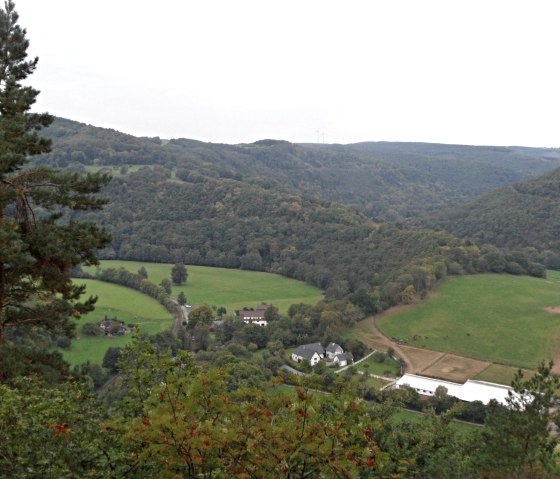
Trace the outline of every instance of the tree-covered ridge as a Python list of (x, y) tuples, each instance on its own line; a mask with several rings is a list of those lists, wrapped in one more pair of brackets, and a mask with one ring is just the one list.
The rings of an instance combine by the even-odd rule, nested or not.
[(209, 176), (242, 179), (261, 177), (296, 192), (319, 197), (351, 206), (374, 218), (396, 221), (422, 213), (461, 203), (481, 193), (534, 176), (560, 166), (560, 155), (557, 150), (510, 147), (484, 147), (411, 143), (362, 143), (350, 145), (294, 144), (285, 141), (263, 140), (248, 144), (231, 145), (207, 143), (187, 139), (161, 140), (157, 138), (138, 138), (107, 129), (97, 128), (58, 118), (55, 124), (45, 132), (55, 140), (55, 150), (41, 160), (62, 167), (81, 165), (138, 165), (155, 164), (172, 169), (193, 171)]
[[(242, 181), (234, 179), (214, 178), (191, 173), (174, 177), (166, 168), (146, 168), (114, 179), (105, 191), (111, 201), (104, 210), (87, 216), (110, 229), (114, 242), (101, 254), (106, 258), (192, 264), (274, 272), (311, 283), (327, 291), (328, 298), (341, 298), (362, 291), (367, 291), (367, 299), (357, 300), (369, 313), (412, 299), (447, 274), (485, 272), (489, 263), (486, 258), (496, 254), (504, 262), (506, 258), (498, 251), (481, 250), (446, 233), (426, 230), (407, 230), (394, 225), (376, 223), (360, 213), (340, 205), (311, 197), (288, 193), (260, 179)], [(521, 270), (540, 275), (544, 274), (542, 267), (529, 268), (525, 258), (510, 259), (520, 265)]]
[(560, 267), (560, 182), (560, 170), (557, 169), (534, 179), (508, 186), (481, 196), (465, 204), (426, 218), (419, 218), (416, 222), (427, 227), (440, 228), (462, 237), (469, 238), (479, 243), (488, 243), (512, 249), (527, 248), (536, 248), (542, 254), (534, 255), (544, 257), (550, 267)]

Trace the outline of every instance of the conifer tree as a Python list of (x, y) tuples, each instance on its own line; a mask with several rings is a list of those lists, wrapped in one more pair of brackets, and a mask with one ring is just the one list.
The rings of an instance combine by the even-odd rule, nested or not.
[(96, 264), (96, 250), (105, 246), (109, 240), (108, 234), (93, 223), (76, 221), (76, 211), (99, 208), (106, 202), (94, 195), (111, 179), (107, 175), (91, 174), (84, 176), (31, 165), (30, 156), (50, 152), (51, 141), (39, 135), (38, 131), (52, 122), (53, 118), (48, 113), (34, 113), (30, 111), (39, 91), (21, 83), (36, 70), (38, 58), (27, 59), (28, 42), (25, 30), (18, 25), (18, 16), (13, 2), (8, 0), (0, 10), (0, 345), (4, 343), (6, 330), (13, 327), (40, 326), (70, 334), (72, 329), (68, 316), (77, 316), (93, 308), (94, 298), (78, 301), (85, 288), (72, 284), (69, 274), (71, 268), (82, 263)]

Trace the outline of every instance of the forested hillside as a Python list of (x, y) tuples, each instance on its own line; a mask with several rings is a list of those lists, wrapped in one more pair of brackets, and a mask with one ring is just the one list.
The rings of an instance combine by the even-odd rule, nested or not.
[(462, 237), (470, 238), (480, 244), (487, 243), (512, 249), (527, 248), (536, 248), (540, 254), (534, 253), (535, 257), (543, 256), (550, 267), (560, 268), (560, 170), (556, 170), (534, 179), (502, 188), (496, 191), (485, 194), (465, 204), (425, 218), (418, 218), (416, 224), (445, 230)]
[[(436, 280), (447, 275), (490, 271), (498, 258), (505, 271), (544, 275), (543, 268), (518, 255), (505, 255), (492, 248), (480, 249), (449, 234), (423, 230), (409, 230), (387, 223), (376, 223), (363, 213), (320, 198), (333, 189), (351, 199), (356, 191), (378, 191), (388, 201), (394, 201), (388, 183), (403, 194), (397, 199), (413, 209), (419, 205), (413, 191), (434, 192), (434, 186), (428, 178), (442, 177), (445, 170), (450, 180), (468, 165), (471, 171), (484, 164), (470, 157), (458, 160), (462, 147), (418, 146), (419, 155), (413, 156), (414, 145), (364, 144), (347, 147), (308, 146), (268, 140), (241, 146), (213, 145), (187, 140), (162, 141), (157, 139), (136, 138), (110, 130), (89, 127), (60, 119), (49, 131), (55, 146), (52, 153), (38, 158), (38, 162), (80, 170), (97, 171), (106, 169), (116, 176), (105, 191), (110, 201), (105, 210), (85, 216), (106, 227), (114, 237), (111, 246), (101, 253), (102, 257), (145, 261), (172, 262), (268, 271), (303, 280), (320, 287), (332, 298), (352, 297), (366, 312), (374, 312), (413, 298), (431, 288)], [(544, 161), (519, 155), (508, 150), (498, 149), (510, 173)], [(375, 165), (381, 179), (379, 189), (355, 186), (372, 172), (368, 165)], [(416, 165), (418, 180), (412, 190), (404, 175), (405, 165)], [(427, 164), (437, 165), (439, 161), (453, 166), (430, 175)], [(380, 148), (385, 161), (373, 160), (368, 152)], [(298, 193), (304, 183), (310, 185), (305, 196)], [(439, 150), (441, 159), (429, 159)], [(476, 173), (477, 177), (488, 170), (486, 166)], [(329, 177), (332, 188), (324, 181)]]
[(529, 148), (484, 147), (414, 143), (362, 143), (350, 145), (294, 144), (285, 141), (263, 140), (250, 144), (231, 145), (206, 143), (184, 139), (165, 141), (159, 139), (137, 138), (111, 130), (97, 128), (58, 118), (54, 125), (44, 132), (54, 140), (54, 148), (48, 159), (48, 163), (61, 167), (81, 165), (129, 165), (156, 164), (188, 174), (194, 169), (205, 175), (240, 178), (261, 177), (296, 192), (319, 197), (353, 207), (378, 220), (398, 221), (415, 216), (421, 213), (459, 204), (481, 193), (560, 167), (560, 154), (558, 150)]

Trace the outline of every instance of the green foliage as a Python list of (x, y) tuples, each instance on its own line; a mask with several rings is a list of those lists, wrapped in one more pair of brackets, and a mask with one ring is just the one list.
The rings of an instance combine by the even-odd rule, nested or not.
[(560, 386), (560, 378), (551, 373), (552, 363), (546, 364), (540, 363), (537, 374), (525, 380), (522, 371), (518, 372), (512, 384), (514, 392), (509, 395), (505, 406), (492, 402), (487, 415), (486, 425), (476, 440), (482, 441), (483, 446), (482, 453), (477, 459), (482, 470), (498, 470), (504, 474), (510, 474), (514, 477), (540, 478), (546, 471), (560, 474), (560, 469), (555, 452), (557, 441), (551, 435), (548, 428), (549, 424), (557, 422), (558, 416), (555, 403)]
[(182, 290), (178, 295), (177, 300), (180, 305), (184, 305), (187, 304), (187, 298), (184, 292)]
[(188, 275), (187, 270), (184, 264), (180, 263), (176, 263), (173, 267), (171, 271), (171, 279), (173, 283), (177, 285), (181, 285), (186, 282)]
[[(430, 217), (420, 218), (415, 223), (428, 227), (442, 228), (461, 237), (466, 237), (481, 244), (487, 243), (500, 247), (504, 247), (514, 251), (524, 249), (533, 259), (525, 265), (509, 267), (513, 273), (529, 271), (536, 276), (544, 274), (543, 267), (537, 263), (546, 262), (548, 266), (556, 269), (560, 267), (557, 259), (560, 252), (560, 242), (558, 238), (558, 230), (560, 223), (560, 210), (555, 206), (559, 200), (560, 170), (555, 170), (537, 178), (493, 191), (457, 207), (437, 213)], [(507, 268), (507, 264), (494, 262), (491, 271), (500, 272)]]
[(148, 278), (148, 274), (145, 267), (143, 266), (141, 266), (138, 270), (138, 276), (142, 277), (140, 278), (142, 279), (146, 279)]
[(164, 290), (167, 295), (170, 295), (172, 292), (172, 285), (171, 280), (167, 279), (169, 278), (164, 278), (161, 282), (160, 284), (161, 286)]
[(102, 336), (106, 333), (100, 328), (99, 324), (91, 322), (89, 322), (82, 325), (82, 333), (87, 336)]
[(103, 368), (105, 368), (112, 374), (116, 374), (119, 370), (119, 362), (122, 355), (122, 348), (118, 347), (109, 347), (106, 352), (103, 358), (102, 364)]
[(173, 171), (175, 180), (194, 183), (209, 177), (240, 181), (258, 177), (258, 183), (265, 188), (281, 186), (299, 194), (310, 195), (341, 203), (364, 212), (369, 216), (389, 221), (397, 221), (418, 216), (422, 212), (440, 210), (447, 206), (459, 204), (481, 193), (554, 169), (560, 165), (556, 150), (530, 148), (484, 147), (411, 143), (363, 143), (351, 145), (307, 145), (284, 142), (261, 142), (239, 145), (213, 144), (178, 138), (163, 145), (159, 139), (136, 138), (111, 130), (98, 128), (58, 118), (48, 130), (48, 134), (57, 140), (57, 146), (52, 153), (40, 160), (50, 164), (88, 169), (96, 161), (96, 168), (111, 167), (117, 175), (122, 164), (130, 165), (128, 175), (143, 165), (163, 165), (169, 176)]
[(48, 351), (39, 349), (35, 346), (23, 346), (6, 343), (0, 346), (0, 368), (1, 378), (3, 382), (9, 382), (18, 377), (23, 376), (32, 376), (40, 378), (48, 384), (52, 384), (64, 382), (69, 375), (68, 365), (63, 359), (61, 354), (57, 351)]
[(2, 454), (0, 454), (0, 476), (16, 479), (102, 478), (113, 477), (124, 477), (126, 470), (134, 470), (134, 462), (129, 455), (121, 454), (119, 433), (105, 424), (106, 415), (94, 398), (80, 385), (68, 383), (55, 387), (27, 378), (20, 378), (12, 386), (0, 385), (0, 436), (2, 440)]
[(195, 308), (189, 313), (188, 324), (189, 329), (195, 329), (199, 325), (204, 327), (209, 328), (214, 318), (214, 314), (212, 309), (208, 305), (204, 304)]
[[(72, 323), (64, 320), (68, 316), (76, 316), (93, 309), (94, 297), (79, 303), (83, 288), (73, 285), (69, 276), (70, 269), (82, 263), (96, 263), (95, 251), (109, 242), (108, 234), (93, 223), (75, 222), (70, 215), (73, 212), (99, 208), (106, 202), (94, 196), (110, 179), (104, 175), (91, 175), (81, 176), (75, 173), (64, 173), (42, 166), (28, 167), (28, 156), (49, 152), (50, 141), (38, 135), (38, 130), (50, 124), (53, 118), (46, 114), (29, 113), (39, 91), (22, 84), (37, 66), (38, 59), (27, 60), (28, 43), (25, 30), (17, 24), (18, 18), (13, 2), (8, 1), (0, 11), (0, 242), (0, 345), (4, 342), (5, 330), (20, 324), (29, 327), (37, 325), (71, 335)], [(64, 214), (69, 215), (65, 220), (61, 220)]]

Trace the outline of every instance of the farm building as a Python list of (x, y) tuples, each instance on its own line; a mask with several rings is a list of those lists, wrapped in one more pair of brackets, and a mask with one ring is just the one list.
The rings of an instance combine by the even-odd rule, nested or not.
[(412, 388), (422, 395), (433, 396), (438, 386), (442, 386), (446, 388), (449, 395), (457, 398), (462, 401), (471, 402), (478, 400), (486, 404), (493, 399), (502, 404), (506, 404), (505, 400), (512, 388), (504, 385), (482, 381), (468, 380), (463, 384), (409, 374), (406, 374), (397, 380), (395, 387), (400, 388), (407, 386)]
[(265, 314), (269, 306), (265, 304), (260, 304), (262, 305), (257, 306), (256, 310), (252, 310), (244, 309), (239, 311), (239, 318), (246, 324), (255, 324), (261, 326), (267, 326), (268, 323), (265, 318)]

